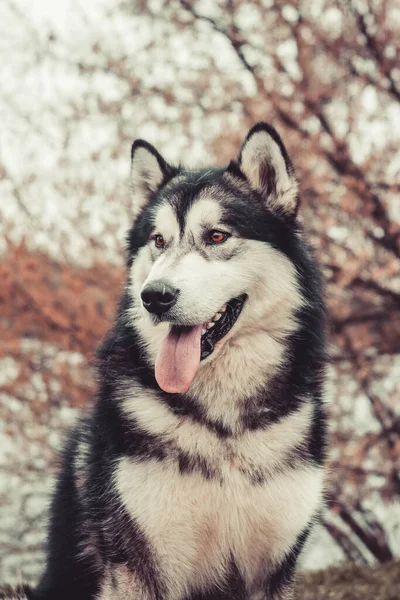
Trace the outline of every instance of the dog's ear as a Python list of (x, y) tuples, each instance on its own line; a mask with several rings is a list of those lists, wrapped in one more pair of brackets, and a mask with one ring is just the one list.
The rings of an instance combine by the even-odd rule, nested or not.
[(174, 169), (167, 163), (153, 146), (144, 140), (139, 139), (134, 141), (131, 150), (131, 183), (133, 194), (133, 212), (135, 217), (149, 201), (154, 193), (160, 189), (174, 174)]
[(294, 173), (294, 169), (281, 138), (275, 129), (267, 123), (257, 123), (249, 132), (242, 146), (238, 160), (240, 168), (253, 189), (257, 190), (269, 208), (278, 215), (293, 220), (296, 216), (299, 202), (298, 191), (298, 185)]

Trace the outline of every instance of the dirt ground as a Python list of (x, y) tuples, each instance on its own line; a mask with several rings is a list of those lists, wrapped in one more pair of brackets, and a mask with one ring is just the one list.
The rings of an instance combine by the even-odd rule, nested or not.
[(320, 571), (303, 574), (299, 577), (296, 600), (400, 600), (400, 561), (392, 561), (373, 568), (369, 567), (359, 567), (349, 563), (339, 568), (332, 568)]

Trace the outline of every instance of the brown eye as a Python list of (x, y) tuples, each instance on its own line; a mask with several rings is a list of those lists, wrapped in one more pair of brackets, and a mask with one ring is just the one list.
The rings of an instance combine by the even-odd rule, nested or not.
[(164, 239), (162, 235), (156, 235), (154, 239), (155, 239), (155, 244), (157, 248), (163, 248), (165, 244), (165, 243)]
[(226, 240), (229, 236), (228, 234), (217, 230), (209, 232), (209, 243), (212, 244), (220, 244), (226, 241)]

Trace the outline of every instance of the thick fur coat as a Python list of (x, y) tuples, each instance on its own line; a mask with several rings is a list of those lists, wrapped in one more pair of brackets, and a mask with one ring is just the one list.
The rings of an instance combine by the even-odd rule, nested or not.
[(322, 507), (324, 482), (325, 422), (323, 391), (325, 362), (324, 311), (319, 270), (303, 236), (297, 217), (299, 198), (293, 167), (281, 139), (270, 125), (259, 123), (249, 133), (238, 156), (228, 167), (194, 170), (170, 166), (151, 145), (139, 139), (132, 146), (132, 182), (135, 219), (128, 237), (127, 279), (114, 326), (98, 353), (98, 397), (90, 415), (78, 425), (67, 444), (52, 506), (46, 571), (37, 589), (25, 594), (39, 600), (279, 600), (291, 598), (297, 558)]

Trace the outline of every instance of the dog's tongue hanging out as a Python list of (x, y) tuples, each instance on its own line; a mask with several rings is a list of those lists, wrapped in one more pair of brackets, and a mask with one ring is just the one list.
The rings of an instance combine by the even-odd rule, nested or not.
[(163, 342), (155, 362), (155, 376), (158, 384), (165, 392), (174, 393), (183, 393), (187, 391), (199, 367), (201, 352), (201, 335), (203, 324), (190, 327), (180, 328), (172, 326), (168, 334)]

